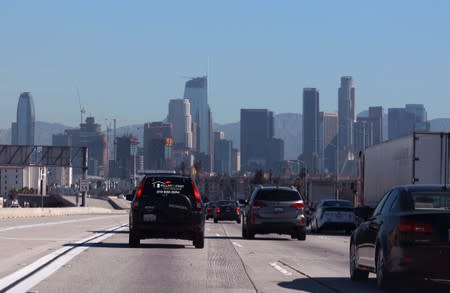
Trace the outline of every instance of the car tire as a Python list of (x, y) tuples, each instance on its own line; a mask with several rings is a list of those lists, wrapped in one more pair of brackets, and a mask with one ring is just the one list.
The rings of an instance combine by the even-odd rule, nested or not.
[(240, 218), (239, 220), (236, 220), (236, 221), (239, 225), (241, 222)]
[(388, 289), (391, 285), (391, 280), (389, 272), (387, 272), (386, 267), (386, 261), (384, 255), (383, 250), (379, 245), (377, 249), (376, 260), (376, 277), (377, 287), (380, 289)]
[(131, 229), (129, 232), (129, 246), (135, 248), (140, 246), (140, 238), (137, 232)]
[(196, 249), (200, 249), (204, 248), (204, 233), (199, 233), (195, 235), (193, 240), (193, 244)]
[(306, 240), (306, 232), (301, 230), (300, 229), (297, 233), (297, 240), (304, 241)]
[(216, 218), (214, 218), (214, 223), (218, 223), (218, 219)]
[(363, 281), (368, 279), (369, 273), (368, 271), (364, 271), (357, 268), (356, 261), (356, 246), (353, 241), (352, 241), (350, 245), (349, 262), (350, 276), (351, 280), (356, 281)]

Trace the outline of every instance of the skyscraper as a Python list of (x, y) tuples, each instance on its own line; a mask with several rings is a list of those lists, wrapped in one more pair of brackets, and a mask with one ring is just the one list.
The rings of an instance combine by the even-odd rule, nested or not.
[(409, 112), (414, 114), (415, 116), (415, 130), (418, 131), (429, 131), (430, 129), (430, 123), (427, 119), (427, 112), (423, 104), (405, 104), (405, 109)]
[(172, 134), (172, 129), (171, 124), (167, 124), (162, 122), (154, 122), (150, 123), (144, 123), (144, 169), (170, 169), (175, 166), (170, 166), (171, 154), (171, 150), (173, 141)]
[(19, 98), (17, 110), (17, 119), (15, 123), (12, 123), (12, 144), (19, 145), (35, 145), (35, 111), (33, 99), (29, 92), (23, 92)]
[(319, 112), (319, 147), (320, 167), (319, 171), (322, 172), (335, 173), (336, 167), (336, 156), (337, 148), (336, 141), (338, 121), (338, 114), (335, 112)]
[(372, 126), (372, 144), (378, 144), (382, 142), (383, 140), (383, 107), (381, 106), (376, 106), (374, 107), (369, 107), (369, 116), (368, 116)]
[(414, 113), (408, 111), (404, 108), (388, 108), (388, 139), (392, 139), (410, 134), (415, 130), (416, 118)]
[(180, 146), (183, 148), (192, 149), (192, 141), (193, 137), (192, 130), (192, 119), (191, 114), (190, 103), (188, 99), (172, 99), (169, 103), (168, 122), (172, 124), (172, 132), (175, 146)]
[(319, 91), (315, 88), (304, 88), (303, 91), (303, 158), (305, 162), (307, 168), (309, 172), (313, 173), (317, 173), (319, 170)]
[(241, 109), (240, 120), (240, 140), (241, 162), (241, 168), (245, 171), (254, 171), (259, 168), (265, 169), (267, 166), (269, 158), (268, 151), (269, 153), (269, 140), (273, 138), (274, 132), (274, 125), (273, 112), (269, 111), (266, 109)]
[(349, 156), (349, 154), (353, 151), (352, 146), (353, 141), (352, 137), (353, 133), (353, 125), (355, 118), (355, 90), (352, 77), (350, 76), (342, 76), (341, 79), (341, 83), (338, 92), (338, 142), (339, 169), (341, 169), (345, 162)]
[(188, 99), (190, 103), (192, 121), (196, 123), (198, 128), (198, 132), (197, 134), (198, 140), (196, 144), (199, 151), (205, 154), (210, 154), (211, 143), (212, 137), (212, 133), (210, 133), (210, 118), (208, 100), (207, 77), (205, 76), (203, 77), (194, 78), (186, 82), (185, 87), (184, 93), (184, 97)]

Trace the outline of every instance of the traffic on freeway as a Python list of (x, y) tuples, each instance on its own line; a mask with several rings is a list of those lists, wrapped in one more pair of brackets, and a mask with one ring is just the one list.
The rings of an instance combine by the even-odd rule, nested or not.
[[(448, 292), (450, 283), (439, 279), (413, 280), (393, 284), (387, 288), (379, 288), (378, 271), (374, 270), (375, 274), (365, 274), (366, 281), (355, 281), (351, 279), (362, 279), (363, 271), (352, 272), (353, 244), (359, 229), (351, 236), (335, 231), (324, 231), (320, 234), (309, 234), (304, 242), (291, 239), (290, 235), (268, 234), (255, 235), (253, 239), (242, 238), (242, 225), (232, 221), (222, 221), (216, 223), (208, 219), (204, 224), (204, 248), (195, 250), (195, 243), (187, 240), (157, 238), (141, 239), (139, 247), (130, 247), (129, 238), (130, 232), (128, 215), (96, 215), (10, 219), (3, 220), (0, 225), (0, 256), (2, 263), (0, 270), (0, 291), (15, 292), (228, 292), (382, 292), (386, 290), (396, 292), (420, 292), (431, 290), (435, 292)], [(423, 198), (423, 191), (417, 197)], [(442, 211), (443, 206), (438, 206), (438, 210)], [(428, 231), (415, 231), (422, 234)]]

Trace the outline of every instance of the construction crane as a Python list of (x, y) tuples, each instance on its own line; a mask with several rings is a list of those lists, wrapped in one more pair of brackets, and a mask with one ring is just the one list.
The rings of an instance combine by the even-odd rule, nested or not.
[(76, 90), (79, 102), (80, 112), (81, 119), (80, 124), (84, 123), (83, 122), (83, 116), (86, 112), (85, 108), (81, 104), (81, 99), (79, 90), (78, 86), (76, 86)]

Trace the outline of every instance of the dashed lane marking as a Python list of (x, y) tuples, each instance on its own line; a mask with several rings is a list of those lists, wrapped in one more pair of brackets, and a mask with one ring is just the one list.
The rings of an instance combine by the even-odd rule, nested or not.
[(273, 268), (286, 276), (291, 276), (292, 274), (291, 272), (284, 268), (280, 266), (277, 262), (272, 262), (274, 263), (270, 263), (270, 264)]
[(243, 246), (240, 244), (236, 242), (232, 242), (232, 244), (238, 247), (242, 248)]
[(214, 234), (218, 237), (222, 236), (218, 233), (216, 233)]

